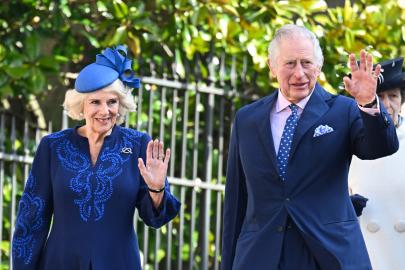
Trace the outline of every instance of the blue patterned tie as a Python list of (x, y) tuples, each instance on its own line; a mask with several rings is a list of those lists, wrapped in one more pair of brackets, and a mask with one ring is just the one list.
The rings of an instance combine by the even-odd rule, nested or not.
[(291, 150), (291, 145), (293, 138), (294, 132), (298, 122), (298, 106), (294, 104), (290, 104), (289, 106), (292, 112), (288, 118), (287, 118), (286, 122), (281, 139), (277, 157), (280, 176), (283, 180), (285, 180), (287, 164), (288, 163), (290, 148)]

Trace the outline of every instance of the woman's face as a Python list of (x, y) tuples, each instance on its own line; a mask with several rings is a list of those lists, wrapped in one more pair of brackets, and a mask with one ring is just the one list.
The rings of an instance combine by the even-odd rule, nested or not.
[(398, 124), (398, 118), (401, 108), (401, 95), (400, 88), (395, 88), (390, 90), (389, 90), (378, 93), (379, 99), (383, 102), (384, 106), (391, 117), (396, 127)]
[(84, 102), (83, 109), (83, 113), (86, 123), (86, 127), (90, 129), (90, 131), (100, 134), (104, 134), (111, 130), (115, 124), (118, 116), (119, 104), (119, 99), (117, 94), (103, 90), (99, 90), (88, 94)]

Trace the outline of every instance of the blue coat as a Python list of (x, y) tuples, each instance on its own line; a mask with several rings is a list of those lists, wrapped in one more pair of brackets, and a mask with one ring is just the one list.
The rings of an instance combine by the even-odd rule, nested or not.
[(76, 129), (69, 129), (46, 136), (40, 142), (24, 192), (20, 201), (12, 247), (13, 264), (15, 270), (29, 269), (34, 270), (74, 270), (78, 269), (111, 270), (141, 269), (137, 238), (133, 228), (134, 209), (137, 208), (140, 216), (147, 225), (157, 228), (174, 218), (179, 210), (180, 204), (171, 194), (167, 182), (163, 201), (159, 209), (155, 209), (144, 181), (140, 175), (137, 163), (138, 156), (145, 160), (147, 142), (151, 139), (148, 135), (131, 129), (115, 126), (111, 134), (106, 137), (95, 167), (91, 163), (87, 138), (78, 135)]
[[(398, 149), (398, 142), (393, 124), (381, 103), (381, 115), (373, 116), (360, 112), (355, 101), (349, 97), (332, 95), (317, 85), (300, 118), (293, 140), (285, 181), (280, 180), (270, 125), (270, 111), (277, 98), (277, 92), (240, 109), (235, 116), (230, 145), (225, 194), (222, 263), (222, 270), (243, 270), (247, 269), (262, 270), (277, 270), (280, 258), (287, 216), (290, 216), (323, 269), (334, 270), (334, 269), (353, 270), (371, 269), (370, 263), (366, 248), (348, 192), (348, 171), (353, 153), (363, 159), (373, 159), (392, 154)], [(315, 129), (321, 125), (327, 125), (334, 131), (314, 138)]]

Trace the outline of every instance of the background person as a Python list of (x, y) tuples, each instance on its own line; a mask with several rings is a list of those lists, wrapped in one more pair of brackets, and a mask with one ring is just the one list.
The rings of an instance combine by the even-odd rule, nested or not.
[(396, 58), (381, 63), (382, 70), (381, 83), (377, 87), (377, 94), (387, 110), (396, 128), (399, 141), (399, 150), (395, 154), (378, 160), (362, 161), (354, 157), (351, 166), (349, 176), (349, 182), (352, 193), (358, 193), (368, 198), (367, 206), (363, 211), (360, 221), (361, 228), (363, 233), (373, 269), (380, 270), (405, 269), (405, 192), (405, 126), (402, 122), (401, 107), (405, 102), (405, 89), (404, 72), (402, 72), (403, 58)]
[[(163, 144), (157, 140), (152, 141), (148, 134), (119, 126), (127, 112), (135, 109), (134, 100), (129, 88), (139, 88), (139, 79), (135, 78), (131, 69), (131, 61), (127, 57), (125, 47), (120, 46), (114, 49), (107, 48), (102, 54), (97, 55), (96, 61), (82, 69), (75, 82), (75, 90), (67, 90), (64, 107), (71, 118), (85, 121), (84, 125), (54, 133), (44, 137), (38, 147), (24, 192), (20, 201), (12, 245), (14, 270), (32, 269), (67, 270), (89, 269), (98, 270), (116, 270), (141, 269), (137, 238), (133, 228), (133, 220), (135, 208), (139, 210), (139, 215), (147, 225), (157, 228), (174, 218), (179, 210), (180, 204), (170, 192), (166, 176), (170, 155), (169, 149), (164, 152)], [(52, 228), (48, 231), (52, 220)]]

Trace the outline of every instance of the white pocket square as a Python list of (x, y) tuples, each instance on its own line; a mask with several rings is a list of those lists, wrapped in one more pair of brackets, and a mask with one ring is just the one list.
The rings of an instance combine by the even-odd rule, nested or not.
[(315, 129), (313, 137), (317, 137), (320, 136), (333, 132), (334, 130), (333, 128), (327, 125), (320, 125)]

